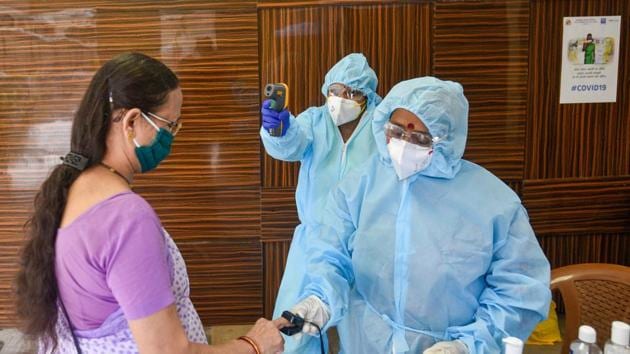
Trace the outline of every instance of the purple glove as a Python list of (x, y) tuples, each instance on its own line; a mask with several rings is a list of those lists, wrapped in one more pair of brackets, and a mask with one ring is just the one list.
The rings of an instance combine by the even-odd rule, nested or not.
[(280, 112), (270, 109), (269, 107), (272, 102), (269, 98), (263, 102), (261, 110), (262, 116), (262, 125), (264, 129), (268, 131), (271, 129), (277, 128), (282, 121), (283, 125), (283, 128), (280, 136), (284, 136), (290, 124), (290, 113), (285, 109)]

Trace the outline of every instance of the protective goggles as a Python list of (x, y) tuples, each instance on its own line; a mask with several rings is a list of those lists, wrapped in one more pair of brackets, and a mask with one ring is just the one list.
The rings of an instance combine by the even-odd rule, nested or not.
[(412, 144), (413, 144), (425, 147), (431, 147), (441, 139), (437, 137), (433, 137), (430, 133), (426, 132), (408, 131), (401, 127), (388, 121), (384, 124), (384, 129), (386, 137), (404, 140)]
[(335, 96), (352, 100), (359, 102), (365, 99), (365, 95), (361, 91), (352, 89), (345, 85), (337, 83), (333, 83), (328, 88), (328, 96), (333, 95)]

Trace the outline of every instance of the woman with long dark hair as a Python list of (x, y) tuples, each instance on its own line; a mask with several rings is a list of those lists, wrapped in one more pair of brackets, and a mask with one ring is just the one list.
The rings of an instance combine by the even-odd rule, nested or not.
[(248, 335), (219, 346), (208, 346), (201, 322), (189, 298), (188, 278), (183, 260), (174, 242), (162, 227), (159, 218), (149, 204), (129, 188), (135, 173), (152, 171), (169, 154), (172, 140), (181, 127), (182, 94), (177, 76), (160, 61), (139, 53), (125, 53), (107, 62), (95, 74), (74, 117), (71, 135), (71, 150), (53, 170), (35, 197), (34, 212), (27, 224), (27, 241), (21, 255), (20, 269), (16, 280), (17, 310), (26, 334), (38, 340), (40, 353), (275, 353), (283, 350), (283, 341), (274, 322), (259, 319)]

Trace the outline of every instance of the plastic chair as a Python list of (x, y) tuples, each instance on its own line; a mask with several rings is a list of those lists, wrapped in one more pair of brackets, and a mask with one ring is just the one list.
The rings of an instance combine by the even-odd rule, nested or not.
[(565, 306), (566, 320), (563, 343), (562, 353), (569, 353), (569, 344), (578, 337), (578, 327), (583, 324), (590, 325), (596, 330), (598, 344), (602, 346), (610, 336), (611, 321), (618, 320), (630, 323), (630, 267), (611, 264), (588, 263), (567, 266), (553, 269), (551, 273), (551, 290), (560, 292)]

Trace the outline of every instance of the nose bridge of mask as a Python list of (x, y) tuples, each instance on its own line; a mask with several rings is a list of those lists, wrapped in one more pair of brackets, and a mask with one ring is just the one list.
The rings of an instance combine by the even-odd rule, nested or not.
[(332, 104), (333, 106), (340, 107), (349, 108), (360, 107), (359, 103), (353, 100), (333, 95), (332, 95), (327, 98), (328, 102)]

